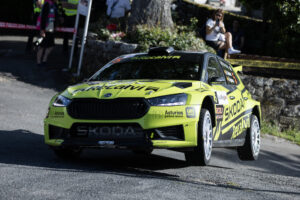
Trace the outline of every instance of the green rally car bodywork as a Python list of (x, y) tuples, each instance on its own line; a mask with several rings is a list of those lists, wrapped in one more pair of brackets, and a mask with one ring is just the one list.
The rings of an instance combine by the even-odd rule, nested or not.
[[(199, 134), (199, 122), (202, 108), (208, 110), (211, 117), (212, 135), (211, 142), (212, 147), (218, 147), (241, 146), (245, 145), (247, 132), (251, 127), (251, 116), (255, 115), (259, 121), (261, 117), (260, 103), (252, 99), (250, 94), (237, 74), (241, 67), (234, 68), (227, 62), (212, 53), (196, 53), (173, 51), (167, 51), (168, 49), (158, 48), (143, 54), (133, 54), (118, 57), (105, 66), (86, 82), (68, 88), (64, 91), (54, 96), (50, 102), (48, 114), (44, 121), (45, 143), (55, 148), (72, 147), (116, 147), (134, 149), (146, 149), (159, 148), (176, 149), (184, 151), (191, 151), (199, 145), (199, 137), (205, 137)], [(185, 74), (184, 67), (175, 73), (180, 78), (176, 79), (170, 75), (173, 71), (172, 66), (181, 66), (186, 62), (194, 68)], [(134, 74), (144, 62), (153, 67), (137, 80)], [(168, 67), (154, 69), (159, 65), (166, 62)], [(130, 74), (123, 77), (114, 74), (120, 73), (126, 74), (129, 70)], [(121, 71), (130, 64), (130, 68), (121, 73)], [(136, 63), (138, 63), (136, 68), (131, 67)], [(115, 70), (108, 71), (115, 65)], [(162, 77), (163, 73), (167, 75)]]

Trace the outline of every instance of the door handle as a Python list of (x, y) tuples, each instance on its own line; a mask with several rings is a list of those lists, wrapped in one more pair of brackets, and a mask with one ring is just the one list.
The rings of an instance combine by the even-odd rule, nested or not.
[(236, 98), (234, 96), (230, 96), (230, 100), (232, 100)]

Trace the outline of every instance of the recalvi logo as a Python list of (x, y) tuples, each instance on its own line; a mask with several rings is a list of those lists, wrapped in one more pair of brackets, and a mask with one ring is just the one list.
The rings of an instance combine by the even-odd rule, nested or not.
[(159, 90), (161, 88), (150, 86), (143, 86), (125, 85), (113, 85), (111, 86), (93, 86), (85, 88), (79, 89), (73, 91), (72, 94), (76, 94), (78, 92), (84, 92), (98, 90), (105, 89), (109, 90), (108, 89), (118, 90), (116, 89), (129, 90), (134, 90), (141, 91), (139, 90), (149, 91), (153, 91), (155, 92)]

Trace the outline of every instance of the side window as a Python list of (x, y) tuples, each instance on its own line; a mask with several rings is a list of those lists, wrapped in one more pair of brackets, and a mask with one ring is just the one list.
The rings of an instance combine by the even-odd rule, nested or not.
[(211, 57), (210, 57), (208, 61), (207, 69), (208, 79), (208, 80), (214, 77), (224, 77), (224, 75), (218, 62), (215, 58)]
[(220, 61), (221, 65), (224, 71), (224, 73), (226, 77), (227, 83), (231, 85), (238, 85), (239, 83), (238, 79), (235, 74), (233, 70), (230, 65), (229, 65), (221, 60)]

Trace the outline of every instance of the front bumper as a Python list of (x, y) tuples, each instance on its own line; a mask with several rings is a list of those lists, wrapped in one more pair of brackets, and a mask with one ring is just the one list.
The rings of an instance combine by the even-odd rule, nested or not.
[[(74, 119), (69, 116), (65, 107), (50, 107), (48, 115), (44, 121), (45, 143), (51, 146), (69, 146), (92, 147), (147, 148), (176, 148), (195, 147), (197, 144), (197, 133), (200, 105), (190, 105), (188, 106), (160, 107), (150, 107), (149, 111), (142, 117), (138, 119), (122, 120), (86, 120)], [(91, 137), (89, 133), (85, 135), (77, 135), (76, 129), (78, 133), (78, 126), (97, 127), (116, 127), (121, 126), (125, 127), (130, 125), (138, 128), (137, 135), (133, 137), (119, 137), (112, 134), (108, 135), (99, 134)], [(87, 128), (100, 132), (99, 129), (91, 128)]]

